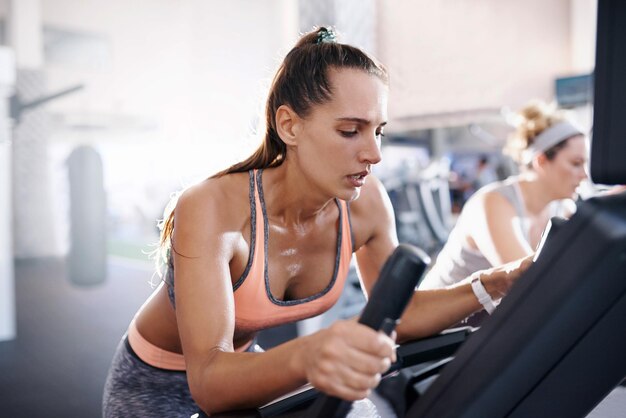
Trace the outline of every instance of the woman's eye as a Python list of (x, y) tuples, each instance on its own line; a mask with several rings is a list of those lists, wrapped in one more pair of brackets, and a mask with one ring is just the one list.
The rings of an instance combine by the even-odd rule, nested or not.
[(385, 134), (381, 131), (379, 132), (377, 132), (376, 135), (377, 137), (381, 138), (381, 139), (385, 137)]
[(357, 131), (339, 131), (342, 136), (347, 137), (352, 137), (356, 135), (357, 133)]

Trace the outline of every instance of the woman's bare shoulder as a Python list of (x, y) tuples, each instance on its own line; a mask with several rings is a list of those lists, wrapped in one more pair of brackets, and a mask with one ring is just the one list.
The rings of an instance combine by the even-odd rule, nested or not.
[(194, 221), (215, 222), (228, 226), (245, 214), (249, 214), (249, 177), (247, 173), (235, 173), (206, 179), (186, 189), (179, 198), (176, 207), (176, 217), (183, 213)]
[(475, 227), (481, 224), (479, 220), (487, 220), (487, 222), (492, 222), (508, 220), (518, 215), (511, 201), (495, 188), (488, 188), (477, 192), (467, 201), (462, 210), (461, 217)]

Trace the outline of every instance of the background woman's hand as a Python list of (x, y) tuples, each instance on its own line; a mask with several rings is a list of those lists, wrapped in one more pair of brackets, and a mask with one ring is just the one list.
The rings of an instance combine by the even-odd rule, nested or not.
[(509, 291), (514, 282), (533, 264), (533, 260), (534, 254), (528, 256), (501, 266), (477, 272), (474, 274), (479, 276), (481, 281), (493, 299), (499, 299), (505, 296)]
[(396, 359), (394, 340), (381, 332), (377, 332), (353, 320), (342, 320), (337, 322), (328, 328), (320, 331), (310, 336), (311, 342), (308, 346), (309, 350), (305, 353), (306, 373), (307, 379), (315, 388), (328, 394), (350, 401), (362, 399), (368, 396), (371, 390), (377, 386), (383, 374)]

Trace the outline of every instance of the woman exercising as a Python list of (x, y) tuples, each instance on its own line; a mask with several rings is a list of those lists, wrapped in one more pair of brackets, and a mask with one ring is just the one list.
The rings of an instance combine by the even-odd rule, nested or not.
[[(365, 399), (395, 358), (393, 339), (351, 320), (339, 321), (326, 329), (290, 341), (264, 352), (255, 343), (255, 334), (262, 329), (315, 316), (329, 309), (338, 299), (347, 275), (350, 258), (354, 252), (365, 293), (371, 289), (386, 259), (397, 245), (392, 208), (382, 184), (369, 173), (381, 159), (380, 143), (387, 120), (388, 75), (384, 67), (357, 48), (337, 42), (332, 31), (324, 27), (304, 35), (284, 59), (273, 81), (266, 107), (266, 131), (263, 143), (249, 158), (183, 191), (171, 215), (163, 223), (161, 244), (167, 261), (163, 282), (136, 314), (117, 350), (104, 388), (103, 417), (189, 416), (200, 409), (207, 413), (257, 407), (308, 382), (323, 392), (348, 400)], [(482, 307), (469, 284), (446, 289), (416, 292), (397, 330), (400, 341), (435, 334)], [(487, 292), (494, 299), (502, 297), (528, 264), (528, 260), (477, 274)]]
[[(580, 183), (587, 178), (586, 166), (588, 153), (586, 141), (580, 130), (566, 119), (564, 115), (540, 101), (532, 101), (519, 111), (519, 123), (514, 134), (510, 137), (505, 150), (520, 166), (521, 174), (483, 187), (471, 197), (464, 207), (458, 220), (436, 262), (421, 284), (420, 289), (442, 288), (463, 280), (475, 271), (500, 265), (532, 254), (540, 241), (542, 232), (552, 216), (567, 217), (572, 213), (574, 204), (572, 200)], [(477, 325), (483, 314), (470, 323)]]

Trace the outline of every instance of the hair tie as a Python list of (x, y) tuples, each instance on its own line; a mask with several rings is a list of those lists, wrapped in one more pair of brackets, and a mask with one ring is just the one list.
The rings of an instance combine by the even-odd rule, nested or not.
[(323, 28), (321, 28), (318, 34), (316, 44), (325, 43), (335, 43), (336, 41), (336, 36), (335, 32), (331, 29)]

